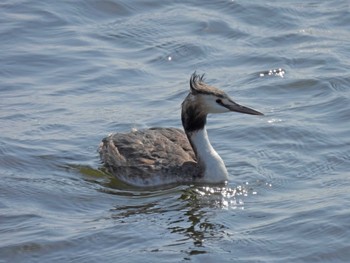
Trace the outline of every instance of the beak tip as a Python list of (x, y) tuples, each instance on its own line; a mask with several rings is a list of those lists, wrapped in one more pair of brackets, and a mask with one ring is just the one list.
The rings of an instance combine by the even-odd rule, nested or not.
[(264, 116), (264, 114), (258, 111), (248, 107), (232, 102), (233, 103), (229, 106), (227, 106), (223, 105), (231, 111), (236, 112), (247, 114), (253, 115), (257, 115)]

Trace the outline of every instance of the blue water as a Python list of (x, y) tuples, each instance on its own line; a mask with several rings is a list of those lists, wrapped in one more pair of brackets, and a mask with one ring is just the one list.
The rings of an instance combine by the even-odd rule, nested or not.
[[(350, 5), (348, 1), (153, 1), (82, 0), (74, 1), (49, 1), (13, 0), (0, 3), (0, 257), (1, 262), (350, 262), (350, 133), (349, 129), (350, 111)], [(185, 185), (162, 189), (134, 189), (103, 172), (97, 151), (101, 139), (111, 132), (160, 126), (180, 127), (180, 105), (189, 90), (189, 77), (194, 71), (205, 73), (207, 82), (224, 90), (238, 102), (263, 112), (265, 117), (231, 114), (209, 116), (208, 132), (213, 145), (225, 162), (229, 172), (229, 181), (226, 187)], [(285, 74), (274, 74), (273, 69), (284, 69)]]

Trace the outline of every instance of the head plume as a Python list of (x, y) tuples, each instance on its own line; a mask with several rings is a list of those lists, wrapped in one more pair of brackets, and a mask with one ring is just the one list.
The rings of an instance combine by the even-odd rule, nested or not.
[(204, 84), (204, 78), (205, 74), (199, 75), (195, 72), (191, 75), (190, 82), (190, 89), (193, 94), (195, 94), (199, 92), (200, 88), (200, 86), (203, 86)]

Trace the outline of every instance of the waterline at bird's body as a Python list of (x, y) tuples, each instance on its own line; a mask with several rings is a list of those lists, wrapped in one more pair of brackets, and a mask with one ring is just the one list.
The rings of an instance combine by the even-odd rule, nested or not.
[(185, 132), (175, 128), (155, 128), (123, 134), (119, 133), (113, 134), (103, 139), (99, 150), (102, 161), (109, 171), (118, 178), (128, 184), (138, 186), (155, 186), (174, 183), (202, 182), (213, 183), (225, 182), (228, 178), (228, 173), (223, 161), (210, 143), (205, 126), (208, 113), (221, 113), (233, 111), (254, 115), (263, 115), (262, 113), (236, 103), (223, 91), (204, 83), (203, 76), (199, 76), (194, 73), (190, 80), (190, 92), (182, 103), (181, 119)]

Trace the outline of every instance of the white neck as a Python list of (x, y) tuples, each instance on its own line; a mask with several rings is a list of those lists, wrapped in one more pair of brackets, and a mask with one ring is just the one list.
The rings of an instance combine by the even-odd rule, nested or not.
[(227, 170), (223, 161), (219, 155), (214, 149), (209, 141), (207, 132), (204, 126), (204, 128), (191, 133), (189, 137), (193, 145), (198, 161), (199, 165), (201, 165), (204, 169), (204, 175), (202, 180), (206, 182), (216, 183), (225, 182), (228, 178), (228, 174)]

